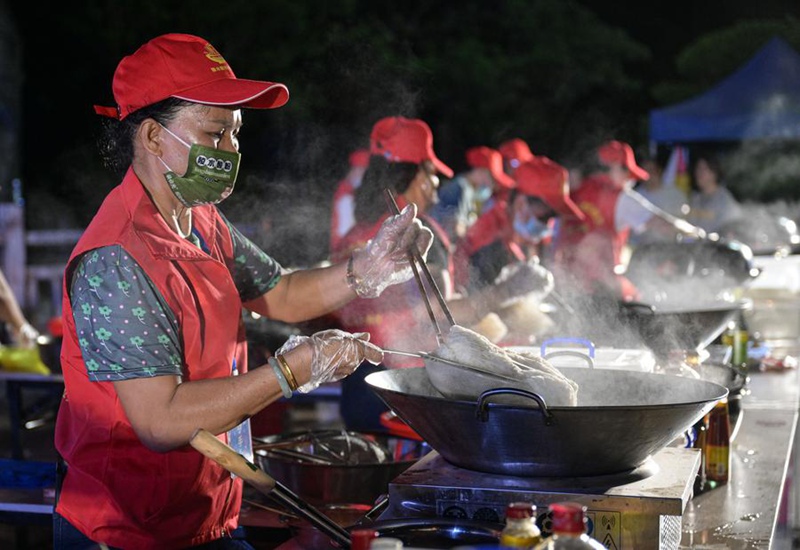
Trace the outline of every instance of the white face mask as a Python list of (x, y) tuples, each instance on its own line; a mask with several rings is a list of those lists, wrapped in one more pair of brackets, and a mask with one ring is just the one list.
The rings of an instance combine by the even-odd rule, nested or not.
[(480, 203), (484, 203), (490, 199), (492, 194), (492, 190), (491, 186), (479, 186), (476, 190), (475, 194), (475, 198), (476, 202)]
[(513, 227), (515, 232), (520, 236), (530, 240), (540, 240), (546, 236), (548, 232), (548, 226), (540, 221), (534, 216), (529, 216), (526, 220), (518, 214), (514, 218)]
[(440, 182), (438, 175), (434, 174), (429, 174), (423, 170), (425, 179), (421, 186), (422, 190), (425, 191), (432, 205), (435, 205), (439, 203), (438, 191)]

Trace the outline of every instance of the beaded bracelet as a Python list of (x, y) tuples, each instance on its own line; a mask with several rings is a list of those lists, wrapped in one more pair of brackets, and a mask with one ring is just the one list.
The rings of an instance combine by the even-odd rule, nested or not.
[(292, 397), (292, 391), (285, 376), (282, 371), (278, 362), (274, 357), (268, 357), (268, 363), (272, 368), (280, 386), (283, 396), (288, 399)]
[(287, 362), (283, 355), (276, 355), (275, 357), (277, 361), (279, 366), (285, 377), (289, 386), (292, 391), (296, 390), (299, 386), (293, 372)]

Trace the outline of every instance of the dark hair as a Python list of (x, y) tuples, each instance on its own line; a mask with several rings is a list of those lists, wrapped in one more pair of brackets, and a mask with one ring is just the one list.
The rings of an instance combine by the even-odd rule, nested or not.
[(718, 182), (721, 184), (724, 174), (721, 162), (719, 158), (716, 154), (704, 151), (696, 153), (691, 163), (691, 172), (693, 175), (697, 164), (700, 160), (704, 160), (710, 169), (715, 175)]
[(133, 159), (133, 142), (135, 134), (140, 124), (147, 118), (151, 118), (164, 125), (174, 119), (180, 109), (195, 104), (187, 101), (173, 98), (169, 98), (134, 111), (121, 121), (116, 119), (104, 117), (101, 137), (98, 141), (98, 147), (104, 165), (117, 175), (121, 177), (131, 164)]
[(414, 163), (400, 162), (390, 162), (383, 157), (372, 155), (369, 165), (363, 176), (362, 182), (355, 195), (355, 217), (357, 222), (362, 223), (376, 222), (389, 211), (385, 192), (386, 188), (391, 189), (396, 196), (405, 192), (419, 169), (419, 165)]

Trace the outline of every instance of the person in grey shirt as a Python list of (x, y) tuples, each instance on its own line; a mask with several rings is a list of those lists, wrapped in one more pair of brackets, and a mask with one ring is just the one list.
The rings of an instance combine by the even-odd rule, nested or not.
[(714, 156), (707, 154), (696, 158), (693, 172), (694, 180), (697, 190), (691, 193), (689, 205), (690, 209), (687, 219), (692, 223), (704, 229), (709, 233), (718, 232), (725, 226), (729, 226), (743, 215), (743, 210), (740, 204), (728, 189), (722, 184), (722, 173), (720, 164)]

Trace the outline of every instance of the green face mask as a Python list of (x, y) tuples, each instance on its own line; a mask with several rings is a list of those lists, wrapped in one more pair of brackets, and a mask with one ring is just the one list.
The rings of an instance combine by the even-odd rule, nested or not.
[(182, 204), (188, 207), (210, 204), (217, 204), (229, 196), (233, 190), (238, 172), (241, 155), (237, 152), (229, 152), (197, 144), (188, 144), (168, 129), (161, 126), (172, 136), (189, 148), (188, 165), (186, 172), (183, 176), (176, 175), (162, 159), (162, 163), (168, 170), (164, 175), (172, 191)]

